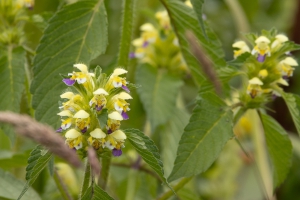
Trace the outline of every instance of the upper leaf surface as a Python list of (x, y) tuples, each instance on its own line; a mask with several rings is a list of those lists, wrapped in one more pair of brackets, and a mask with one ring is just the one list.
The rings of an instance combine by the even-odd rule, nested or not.
[[(25, 78), (25, 72), (24, 68), (26, 59), (25, 58), (25, 53), (24, 49), (20, 47), (14, 48), (12, 46), (8, 46), (6, 50), (0, 50), (0, 89), (1, 87), (0, 94), (1, 98), (0, 99), (0, 110), (9, 110), (15, 112), (20, 112), (20, 107), (21, 99), (24, 88)], [(3, 126), (3, 132), (9, 137), (11, 142), (14, 143), (15, 137), (14, 133), (12, 128), (8, 126)]]
[[(187, 40), (185, 35), (187, 30), (193, 31), (193, 32), (199, 41), (205, 52), (209, 57), (214, 64), (216, 68), (226, 66), (226, 63), (224, 59), (224, 54), (221, 47), (221, 43), (211, 29), (205, 23), (205, 33), (201, 28), (196, 15), (192, 8), (185, 5), (180, 1), (174, 0), (161, 0), (161, 1), (167, 10), (170, 17), (175, 32), (179, 40), (180, 46), (184, 57), (186, 62), (190, 68), (194, 77), (195, 81), (200, 85), (205, 78), (205, 76), (199, 66), (197, 59), (191, 53), (189, 49), (189, 44)], [(204, 37), (206, 32), (207, 37), (208, 38)]]
[(198, 174), (207, 170), (216, 159), (220, 153), (223, 147), (229, 139), (233, 137), (232, 125), (233, 115), (231, 110), (225, 110), (227, 109), (226, 105), (219, 97), (212, 93), (204, 93), (194, 109), (188, 125), (186, 126), (180, 141), (173, 170), (168, 180), (172, 181), (182, 177), (189, 177)]
[(140, 131), (136, 129), (126, 129), (124, 131), (127, 136), (127, 138), (143, 159), (160, 177), (165, 183), (169, 186), (168, 182), (164, 176), (163, 163), (162, 163), (158, 149), (152, 140), (145, 135)]
[(69, 73), (73, 71), (73, 64), (80, 62), (88, 65), (90, 61), (100, 54), (104, 52), (108, 43), (107, 36), (107, 22), (106, 13), (103, 0), (95, 1), (88, 0), (90, 1), (80, 1), (76, 3), (68, 5), (58, 12), (50, 19), (49, 24), (45, 31), (43, 36), (37, 49), (37, 54), (34, 60), (34, 78), (31, 86), (31, 90), (34, 95), (33, 98), (33, 107), (36, 109), (35, 116), (37, 120), (56, 126), (58, 125), (59, 120), (56, 115), (58, 111), (58, 105), (59, 95), (65, 87), (59, 75), (60, 73), (65, 74)]
[(282, 94), (288, 108), (293, 120), (297, 130), (298, 134), (300, 135), (300, 102), (300, 97), (297, 95), (286, 93), (284, 93)]
[(292, 145), (290, 140), (286, 132), (281, 126), (278, 122), (271, 117), (267, 115), (261, 114), (262, 123), (264, 128), (266, 138), (267, 148), (270, 155), (273, 166), (273, 175), (274, 189), (278, 186), (283, 182), (286, 177), (290, 167), (291, 167), (292, 151)]
[(136, 76), (136, 83), (142, 86), (137, 89), (142, 102), (148, 118), (150, 121), (153, 132), (157, 126), (165, 123), (169, 120), (173, 113), (176, 102), (178, 91), (182, 84), (182, 82), (178, 77), (168, 74), (164, 71), (157, 69), (148, 64), (143, 64), (137, 69)]
[(90, 186), (86, 191), (84, 195), (83, 195), (81, 199), (84, 200), (99, 200), (97, 199), (106, 200), (113, 200), (113, 198), (108, 195), (105, 191), (96, 184), (94, 186)]

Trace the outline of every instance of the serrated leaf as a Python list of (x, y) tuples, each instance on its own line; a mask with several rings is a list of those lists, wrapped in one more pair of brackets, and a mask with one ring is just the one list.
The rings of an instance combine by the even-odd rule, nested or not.
[(224, 59), (224, 54), (220, 42), (212, 31), (205, 22), (205, 31), (207, 35), (208, 41), (205, 36), (205, 35), (200, 26), (196, 15), (190, 7), (186, 6), (183, 2), (175, 0), (160, 0), (167, 10), (170, 17), (173, 28), (178, 38), (182, 53), (187, 64), (191, 70), (195, 81), (199, 86), (205, 80), (205, 76), (199, 66), (197, 59), (191, 54), (188, 42), (185, 35), (188, 30), (192, 31), (195, 35), (199, 41), (205, 52), (209, 57), (216, 68), (218, 68), (226, 66), (226, 63)]
[(196, 14), (201, 28), (204, 36), (205, 36), (206, 39), (208, 39), (206, 34), (205, 27), (203, 19), (203, 15), (202, 11), (204, 2), (204, 0), (192, 0), (190, 1)]
[(297, 95), (287, 93), (283, 93), (282, 95), (285, 101), (291, 115), (298, 133), (300, 135), (300, 102), (300, 97)]
[(59, 96), (65, 86), (59, 74), (66, 74), (73, 71), (73, 64), (80, 62), (87, 64), (97, 56), (105, 51), (107, 44), (107, 21), (105, 8), (103, 0), (89, 0), (85, 1), (81, 1), (65, 6), (51, 18), (37, 49), (37, 54), (33, 61), (34, 66), (33, 70), (35, 75), (31, 87), (31, 91), (34, 95), (32, 105), (36, 110), (35, 117), (38, 121), (47, 123), (55, 127), (59, 127), (59, 119), (56, 114), (58, 111), (58, 104)]
[(23, 190), (19, 196), (18, 199), (21, 199), (22, 197), (37, 178), (44, 168), (45, 168), (52, 157), (52, 154), (48, 152), (44, 152), (44, 148), (43, 150), (42, 146), (37, 146), (31, 153), (29, 158), (28, 159), (28, 165), (26, 168), (26, 179), (27, 181), (23, 189)]
[(181, 136), (183, 133), (184, 128), (187, 124), (189, 119), (189, 115), (186, 111), (178, 109), (175, 109), (173, 115), (170, 119), (170, 120), (166, 125), (160, 132), (160, 141), (168, 141), (168, 145), (164, 145), (164, 143), (162, 143), (161, 148), (162, 162), (163, 160), (165, 175), (167, 176), (171, 173), (174, 163), (176, 157), (176, 153)]
[(132, 37), (133, 27), (133, 20), (135, 16), (135, 4), (136, 0), (127, 0), (123, 1), (123, 10), (122, 27), (122, 31), (119, 49), (118, 60), (118, 66), (122, 66), (126, 69), (128, 65), (129, 56)]
[(233, 115), (232, 111), (227, 108), (226, 105), (219, 97), (212, 93), (203, 93), (194, 110), (190, 119), (189, 123), (186, 127), (180, 141), (173, 170), (168, 180), (172, 181), (182, 177), (189, 177), (206, 171), (217, 158), (227, 141), (234, 136), (232, 129), (232, 125)]
[(91, 186), (87, 189), (85, 193), (82, 197), (81, 200), (100, 200), (98, 199), (105, 200), (113, 200), (113, 198), (108, 195), (104, 190), (97, 185), (95, 184), (93, 187)]
[(157, 126), (166, 123), (172, 115), (175, 106), (179, 88), (181, 87), (182, 83), (179, 77), (173, 76), (169, 74), (165, 71), (159, 70), (155, 68), (148, 64), (144, 64), (139, 66), (136, 72), (136, 83), (142, 86), (136, 89), (140, 97), (148, 118), (150, 121), (153, 132)]
[[(1, 98), (0, 99), (0, 110), (4, 111), (5, 110), (9, 110), (15, 112), (20, 112), (20, 104), (24, 88), (25, 78), (25, 67), (24, 69), (26, 59), (25, 56), (25, 50), (21, 47), (13, 48), (12, 46), (8, 46), (7, 49), (2, 49), (0, 52), (0, 89), (1, 87), (0, 94)], [(4, 133), (9, 137), (12, 143), (14, 143), (15, 137), (12, 127), (4, 126), (2, 128)]]
[(145, 135), (140, 131), (136, 129), (128, 129), (124, 130), (125, 135), (126, 134), (127, 138), (132, 145), (137, 151), (143, 159), (159, 176), (164, 182), (166, 184), (170, 187), (164, 175), (163, 163), (162, 163), (158, 149), (152, 140)]
[(106, 124), (107, 124), (108, 116), (108, 111), (107, 109), (103, 109), (99, 115), (97, 116), (98, 120), (99, 123), (101, 128), (105, 128)]
[[(22, 190), (24, 183), (23, 181), (19, 180), (9, 173), (4, 171), (0, 168), (0, 178), (1, 176), (0, 183), (0, 199), (17, 199), (18, 197), (18, 193)], [(30, 190), (23, 196), (22, 200), (37, 200), (41, 199), (37, 193), (32, 189), (28, 189)]]
[(228, 65), (236, 67), (242, 67), (247, 59), (252, 55), (248, 52), (246, 52), (242, 54), (235, 59), (228, 62), (227, 61)]
[[(230, 80), (234, 77), (239, 75), (243, 73), (244, 72), (240, 71), (233, 67), (229, 66), (223, 68), (221, 68), (218, 70), (217, 71), (219, 80), (221, 83), (223, 91), (225, 89), (230, 90), (229, 83)], [(211, 91), (215, 90), (214, 89), (214, 85), (209, 81), (207, 80), (203, 82), (200, 88), (200, 89), (199, 93), (203, 93)]]
[(292, 163), (292, 145), (290, 140), (286, 132), (276, 120), (269, 116), (264, 114), (261, 114), (261, 118), (264, 129), (266, 139), (267, 147), (272, 162), (273, 168), (273, 184), (274, 188), (278, 187), (285, 179), (288, 173)]

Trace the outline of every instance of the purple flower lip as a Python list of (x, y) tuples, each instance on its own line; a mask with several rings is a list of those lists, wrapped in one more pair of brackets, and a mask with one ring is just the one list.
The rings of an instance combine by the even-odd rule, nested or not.
[(265, 55), (262, 55), (258, 54), (257, 61), (260, 62), (264, 62), (266, 57), (266, 53)]
[(114, 149), (112, 151), (113, 156), (117, 157), (122, 155), (122, 150)]
[(103, 107), (104, 106), (100, 106), (96, 105), (96, 109), (97, 111), (101, 111)]
[(61, 127), (56, 130), (57, 133), (61, 133), (63, 129)]
[(110, 129), (108, 129), (107, 132), (109, 134), (111, 134), (113, 131)]
[(82, 133), (86, 133), (87, 129), (87, 127), (83, 127), (85, 128), (81, 130)]
[(122, 87), (126, 92), (130, 93), (130, 91), (127, 86), (122, 85)]
[(122, 112), (121, 114), (124, 120), (130, 119), (129, 118), (129, 117), (127, 113), (123, 111)]
[(67, 86), (71, 86), (74, 85), (74, 84), (76, 80), (68, 79), (63, 79), (63, 81)]
[(131, 59), (135, 58), (135, 53), (134, 52), (130, 52), (129, 57), (129, 58), (133, 58)]
[(145, 48), (146, 47), (150, 44), (149, 43), (148, 41), (145, 41), (142, 46)]

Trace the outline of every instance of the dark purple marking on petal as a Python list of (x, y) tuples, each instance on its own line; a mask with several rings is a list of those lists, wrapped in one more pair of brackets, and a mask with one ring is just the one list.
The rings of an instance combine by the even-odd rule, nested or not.
[(83, 127), (85, 128), (80, 131), (83, 133), (85, 133), (86, 132), (88, 128), (87, 127)]
[(273, 99), (271, 100), (275, 100), (278, 96), (276, 94), (272, 94), (271, 98)]
[(145, 41), (142, 46), (143, 47), (145, 48), (146, 47), (150, 44), (149, 43), (148, 41)]
[(122, 84), (122, 88), (127, 92), (130, 93), (130, 91), (127, 86), (123, 85)]
[(265, 55), (262, 55), (258, 54), (257, 61), (260, 62), (264, 62), (266, 57), (266, 53)]
[(289, 76), (285, 75), (286, 76), (281, 77), (288, 82), (289, 80)]
[(96, 105), (96, 109), (97, 111), (101, 111), (103, 107), (104, 106), (100, 106)]
[(61, 127), (55, 131), (58, 133), (61, 133), (63, 129)]
[(123, 111), (122, 112), (121, 114), (124, 120), (130, 119), (129, 118), (129, 117), (127, 113)]
[(74, 85), (74, 84), (76, 80), (68, 79), (63, 79), (63, 81), (66, 85), (70, 86)]
[(135, 53), (134, 52), (130, 52), (129, 54), (129, 58), (131, 58), (131, 59), (135, 58)]
[(117, 149), (113, 149), (112, 152), (113, 156), (117, 157), (122, 155), (122, 150), (118, 149), (120, 150)]
[(110, 129), (108, 129), (107, 132), (109, 134), (111, 134), (113, 131)]

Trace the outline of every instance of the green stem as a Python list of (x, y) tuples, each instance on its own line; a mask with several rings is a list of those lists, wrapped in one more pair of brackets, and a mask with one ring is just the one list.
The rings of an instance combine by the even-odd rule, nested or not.
[(56, 168), (55, 170), (54, 168), (54, 173), (53, 177), (57, 187), (59, 190), (64, 200), (73, 200), (73, 199), (69, 193), (66, 187), (66, 186), (57, 172)]
[(127, 68), (129, 59), (130, 47), (132, 38), (133, 26), (133, 20), (135, 13), (135, 0), (124, 0), (123, 8), (122, 27), (122, 31), (120, 43), (118, 59), (118, 66), (120, 66), (126, 68)]
[(98, 184), (104, 191), (105, 189), (107, 184), (109, 173), (111, 162), (111, 154), (107, 155), (101, 158), (101, 173), (98, 180)]
[[(173, 187), (173, 190), (176, 192), (185, 186), (193, 177), (187, 177), (189, 178), (184, 178)], [(168, 191), (161, 195), (157, 200), (165, 200), (173, 196), (174, 194), (174, 192), (172, 190), (168, 190)]]
[(91, 169), (90, 164), (87, 158), (86, 163), (86, 165), (84, 175), (84, 177), (81, 189), (81, 196), (80, 194), (81, 198), (85, 193), (86, 191), (89, 187), (91, 180)]

